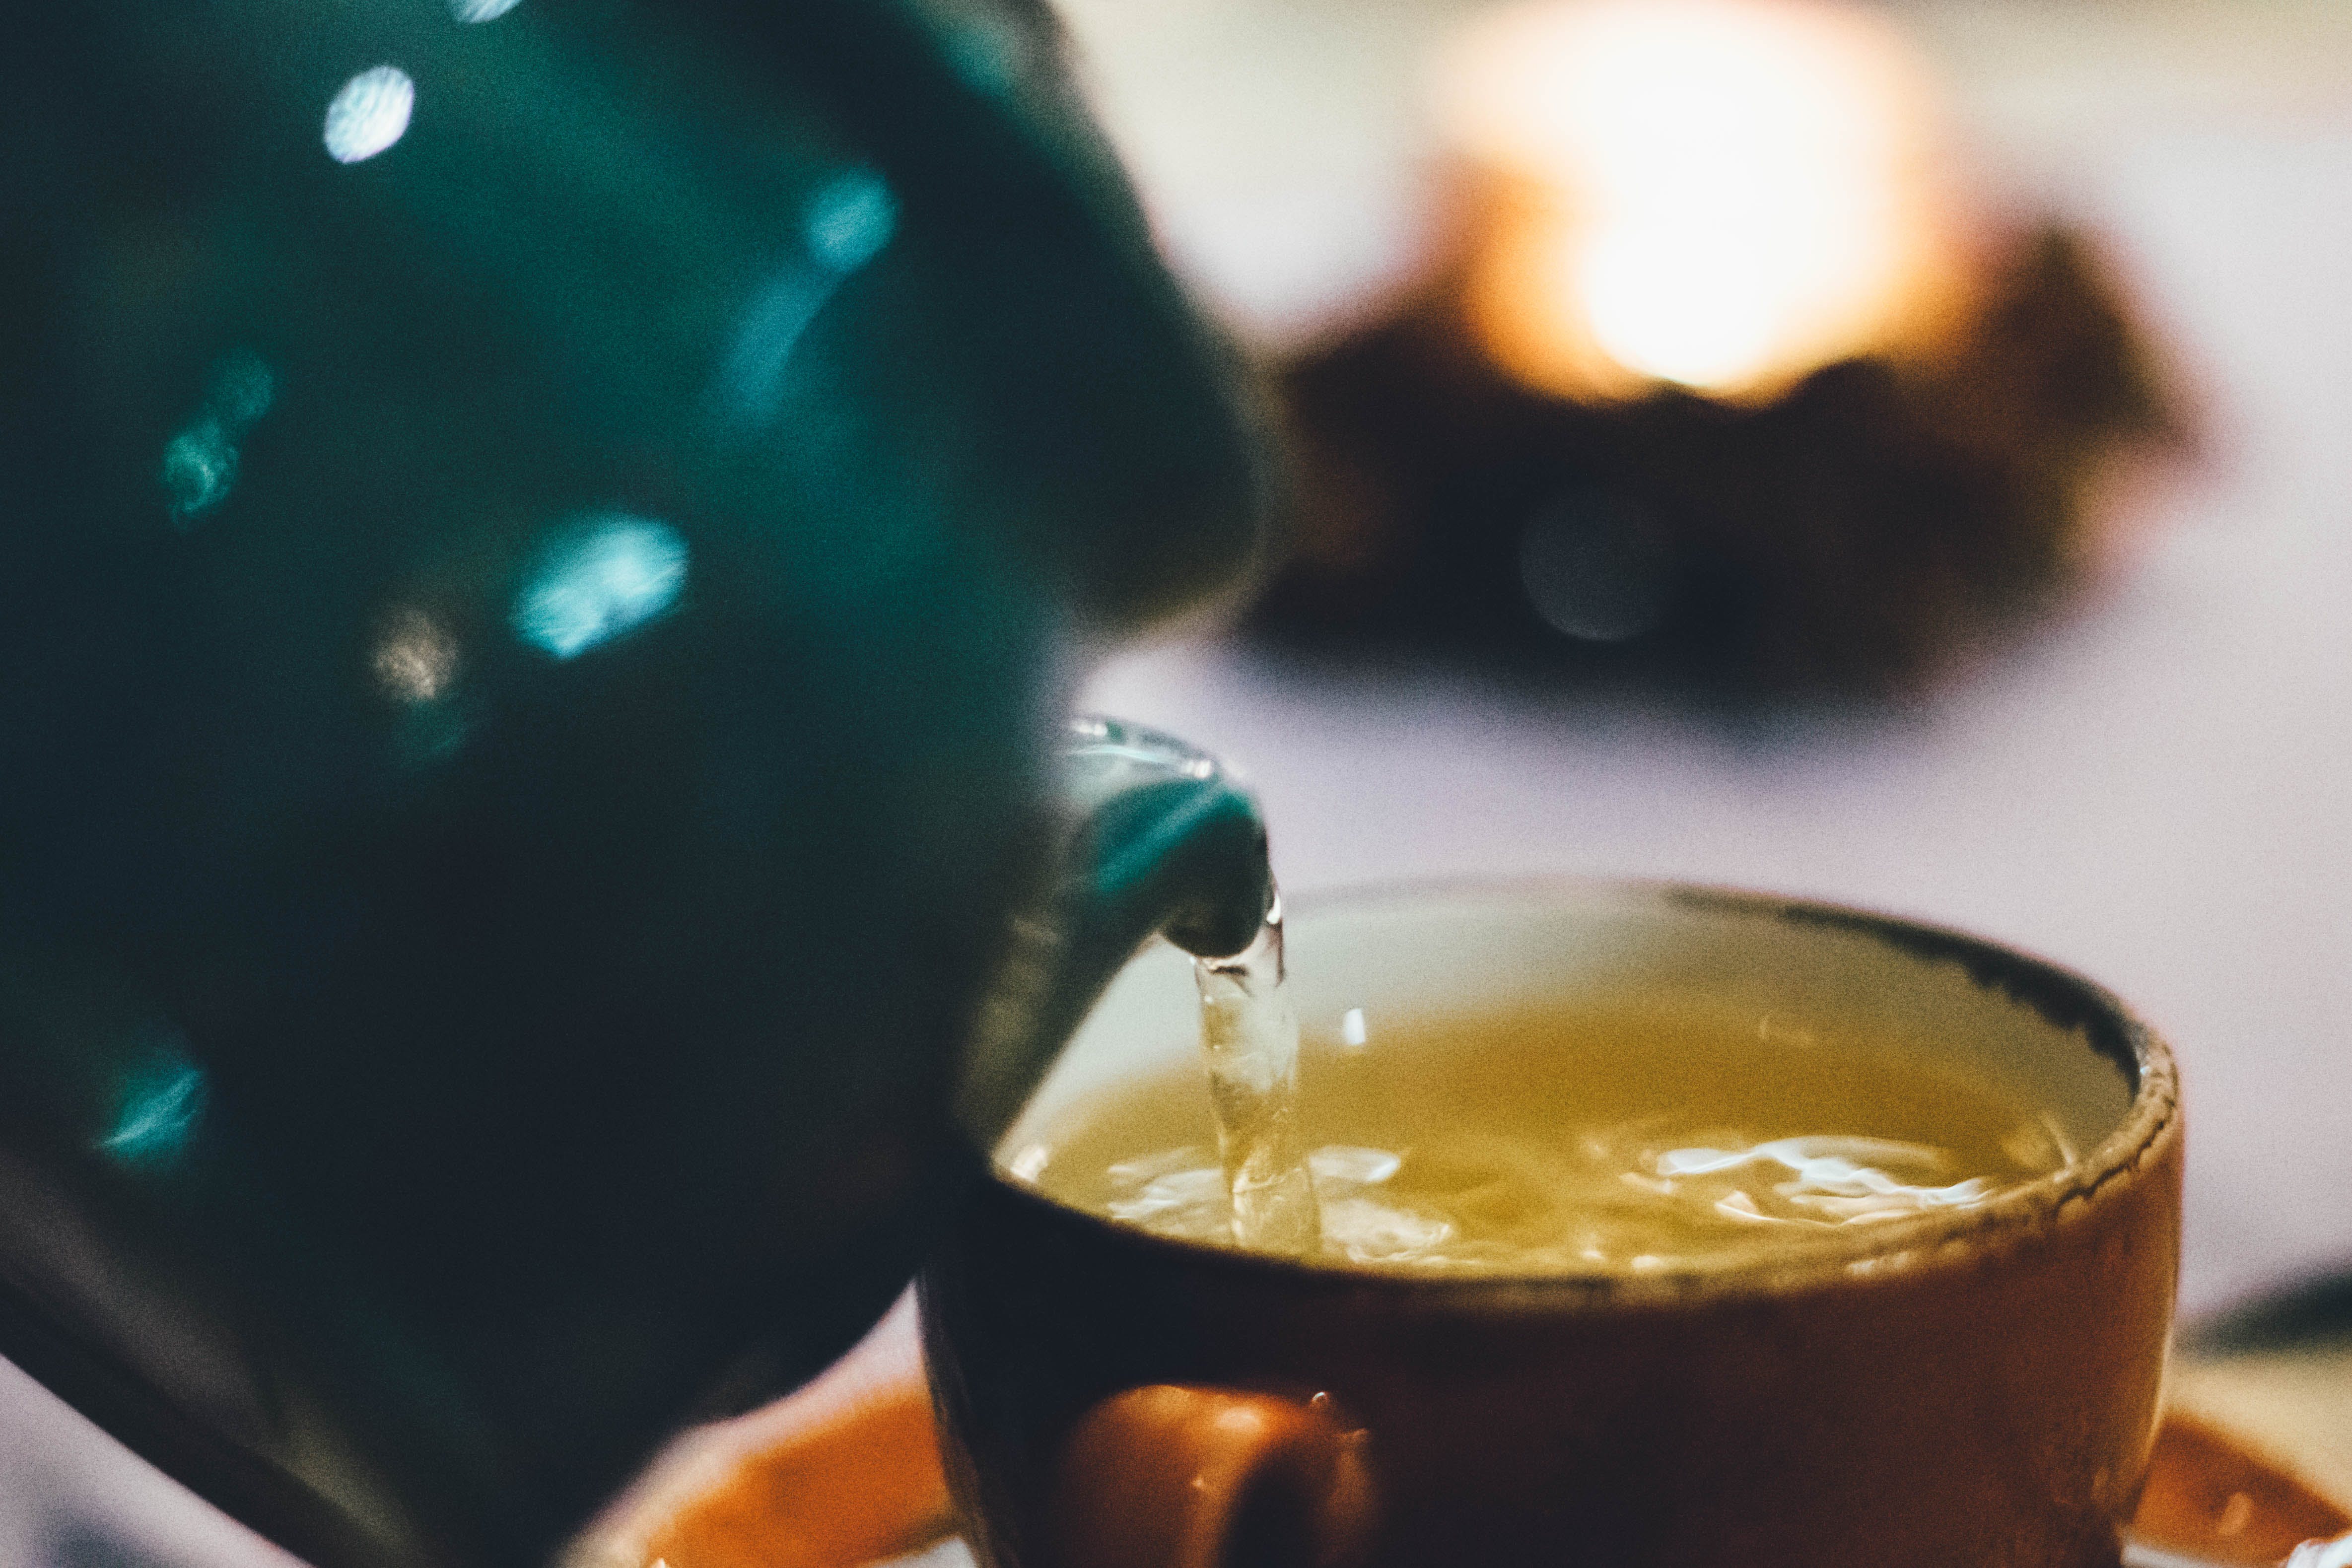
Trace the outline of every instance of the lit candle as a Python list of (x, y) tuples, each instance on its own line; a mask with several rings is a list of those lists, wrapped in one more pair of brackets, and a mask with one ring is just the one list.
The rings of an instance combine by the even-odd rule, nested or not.
[(1476, 171), (1486, 206), (1464, 298), (1472, 331), (1501, 368), (1535, 390), (1580, 398), (1631, 396), (1669, 382), (1736, 402), (1766, 398), (1816, 367), (1850, 355), (1925, 347), (1957, 313), (1960, 266), (1925, 77), (1887, 24), (1858, 12), (1784, 0), (1540, 0), (1485, 15), (1445, 57), (1440, 79), (1440, 120), (1453, 148)]

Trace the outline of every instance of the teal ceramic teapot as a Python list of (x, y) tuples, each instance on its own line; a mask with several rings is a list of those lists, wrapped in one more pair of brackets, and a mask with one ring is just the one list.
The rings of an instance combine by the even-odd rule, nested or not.
[(1107, 969), (1180, 905), (1196, 944), (1241, 946), (1265, 892), (1254, 819), (1214, 768), (1140, 734), (1060, 731), (1071, 681), (1110, 638), (1229, 583), (1256, 541), (1255, 472), (1223, 364), (1154, 261), (1134, 207), (1068, 98), (1041, 13), (972, 0), (58, 0), (16, 16), (0, 66), (0, 1349), (174, 1475), (321, 1565), (539, 1563), (679, 1423), (791, 1386), (849, 1343), (898, 1288), (990, 1133)]

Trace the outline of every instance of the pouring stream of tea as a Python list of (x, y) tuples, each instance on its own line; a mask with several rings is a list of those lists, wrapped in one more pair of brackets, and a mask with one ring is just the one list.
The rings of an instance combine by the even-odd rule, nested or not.
[(1283, 914), (1276, 897), (1255, 940), (1239, 954), (1219, 958), (1195, 956), (1194, 969), (1202, 1007), (1202, 1030), (1223, 1166), (1231, 1196), (1234, 1240), (1246, 1249), (1298, 1255), (1313, 1252), (1321, 1246), (1321, 1218), (1298, 1124), (1296, 1087), (1299, 1051), (1299, 1022), (1286, 986)]

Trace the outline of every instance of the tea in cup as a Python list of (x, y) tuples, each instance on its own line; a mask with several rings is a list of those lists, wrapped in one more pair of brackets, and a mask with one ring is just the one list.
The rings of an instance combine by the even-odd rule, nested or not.
[(1189, 967), (1174, 953), (1148, 953), (1120, 978), (997, 1152), (997, 1178), (922, 1280), (925, 1329), (950, 1474), (981, 1560), (993, 1568), (1209, 1568), (1214, 1564), (1620, 1564), (2113, 1568), (2154, 1437), (2177, 1267), (2181, 1143), (2170, 1055), (2114, 998), (2055, 967), (1951, 933), (1824, 906), (1661, 884), (1573, 883), (1435, 889), (1345, 898), (1292, 914), (1290, 974), (1305, 1033), (1297, 1113), (1321, 1209), (1321, 1245), (1286, 1257), (1234, 1247), (1224, 1214)]

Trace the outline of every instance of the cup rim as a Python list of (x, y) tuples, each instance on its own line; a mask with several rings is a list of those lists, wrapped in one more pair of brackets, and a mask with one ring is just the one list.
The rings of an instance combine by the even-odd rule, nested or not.
[(1642, 1271), (1621, 1265), (1537, 1271), (1427, 1270), (1323, 1258), (1286, 1257), (1156, 1234), (1067, 1204), (1012, 1176), (991, 1153), (987, 1174), (993, 1187), (1040, 1206), (1121, 1246), (1169, 1253), (1202, 1268), (1322, 1281), (1451, 1303), (1474, 1295), (1483, 1311), (1525, 1309), (1542, 1312), (1788, 1293), (1843, 1280), (1880, 1279), (1964, 1267), (2106, 1210), (2177, 1145), (2182, 1134), (2178, 1066), (2168, 1042), (2115, 994), (2075, 970), (2027, 950), (1951, 927), (1852, 905), (1666, 878), (1595, 875), (1412, 879), (1363, 883), (1283, 897), (1291, 918), (1307, 918), (1443, 898), (1529, 899), (1556, 904), (1603, 895), (1641, 898), (1705, 913), (1797, 922), (1870, 936), (1921, 959), (1959, 961), (1978, 983), (1997, 986), (2059, 1028), (2093, 1029), (2087, 1047), (2116, 1060), (2137, 1078), (2132, 1097), (2118, 1124), (2073, 1165), (2001, 1190), (1982, 1202), (1799, 1238), (1785, 1236)]

